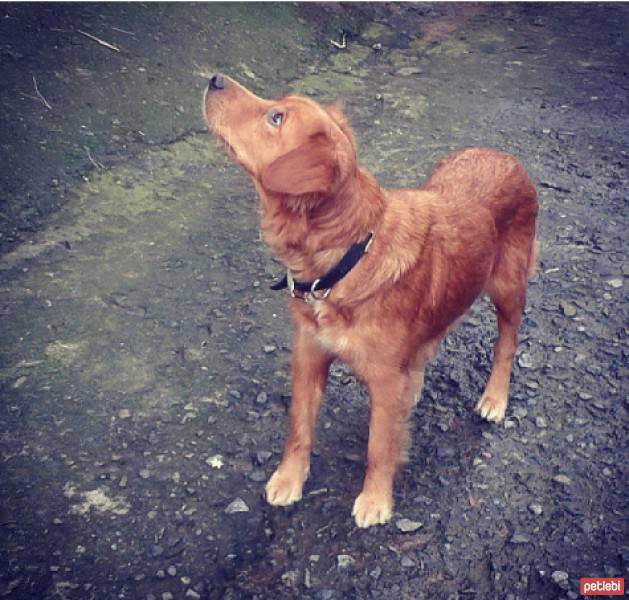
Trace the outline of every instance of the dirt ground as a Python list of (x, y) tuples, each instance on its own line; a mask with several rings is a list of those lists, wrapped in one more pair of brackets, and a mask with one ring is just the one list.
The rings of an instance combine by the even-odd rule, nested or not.
[[(625, 4), (126, 4), (3, 4), (0, 10), (1, 89), (0, 332), (0, 597), (15, 599), (280, 599), (577, 599), (580, 576), (627, 576), (629, 549), (627, 534), (627, 223), (629, 123), (629, 5)], [(411, 459), (396, 484), (396, 512), (390, 525), (357, 530), (349, 511), (362, 483), (369, 406), (365, 391), (342, 364), (333, 366), (304, 500), (289, 509), (271, 508), (262, 499), (263, 484), (279, 460), (286, 423), (290, 337), (284, 294), (267, 289), (282, 271), (259, 240), (255, 194), (244, 174), (227, 160), (204, 129), (199, 105), (207, 74), (219, 69), (269, 98), (293, 91), (326, 102), (341, 96), (358, 139), (360, 161), (388, 187), (417, 186), (444, 153), (470, 145), (490, 146), (517, 154), (537, 185), (541, 209), (537, 228), (542, 250), (539, 273), (531, 285), (505, 424), (489, 425), (472, 412), (488, 374), (495, 323), (488, 301), (480, 300), (428, 370), (424, 395), (413, 414)]]

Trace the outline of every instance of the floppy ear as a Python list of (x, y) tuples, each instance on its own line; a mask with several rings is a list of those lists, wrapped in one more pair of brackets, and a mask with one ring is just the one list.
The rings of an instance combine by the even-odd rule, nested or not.
[(300, 195), (309, 193), (326, 192), (331, 189), (338, 170), (333, 145), (329, 139), (321, 133), (313, 136), (304, 144), (273, 161), (261, 174), (261, 182), (263, 187), (270, 191), (294, 195)]
[(355, 142), (353, 133), (345, 115), (343, 111), (343, 101), (339, 98), (333, 103), (324, 107), (326, 111), (339, 127), (343, 133), (348, 139), (353, 147), (355, 148)]

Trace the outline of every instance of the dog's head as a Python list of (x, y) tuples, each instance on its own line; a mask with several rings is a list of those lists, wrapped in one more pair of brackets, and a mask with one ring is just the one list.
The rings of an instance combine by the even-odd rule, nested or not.
[(218, 74), (211, 77), (203, 101), (203, 112), (209, 128), (224, 144), (229, 155), (253, 177), (257, 185), (268, 193), (301, 196), (307, 194), (332, 195), (356, 168), (356, 154), (352, 133), (338, 104), (323, 107), (308, 99), (290, 95), (277, 100), (266, 100), (258, 97), (231, 79)]

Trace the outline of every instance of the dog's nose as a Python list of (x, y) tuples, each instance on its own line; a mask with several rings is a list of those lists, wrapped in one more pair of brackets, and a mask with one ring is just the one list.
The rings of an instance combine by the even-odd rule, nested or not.
[(213, 74), (209, 80), (208, 87), (208, 91), (215, 91), (224, 89), (225, 85), (225, 81), (224, 77), (220, 74)]

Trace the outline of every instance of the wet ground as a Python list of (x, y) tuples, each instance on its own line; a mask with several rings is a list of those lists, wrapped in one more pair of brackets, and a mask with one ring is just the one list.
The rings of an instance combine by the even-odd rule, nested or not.
[[(625, 4), (373, 5), (3, 5), (0, 15), (1, 131), (0, 293), (1, 323), (0, 598), (261, 598), (445, 598), (577, 598), (579, 577), (627, 575), (627, 275), (626, 251), (629, 7)], [(387, 186), (416, 186), (445, 152), (470, 145), (492, 146), (518, 155), (540, 191), (541, 270), (531, 285), (505, 425), (486, 424), (471, 412), (489, 372), (494, 321), (488, 302), (480, 300), (428, 370), (424, 394), (413, 415), (411, 458), (396, 485), (396, 512), (390, 525), (358, 531), (349, 512), (362, 483), (368, 414), (366, 392), (342, 365), (333, 366), (305, 499), (290, 510), (267, 507), (260, 491), (280, 458), (289, 396), (289, 331), (284, 297), (267, 289), (280, 270), (258, 239), (254, 190), (204, 132), (199, 108), (205, 73), (219, 68), (262, 95), (277, 96), (292, 90), (326, 102), (341, 96), (360, 143), (360, 160)]]

